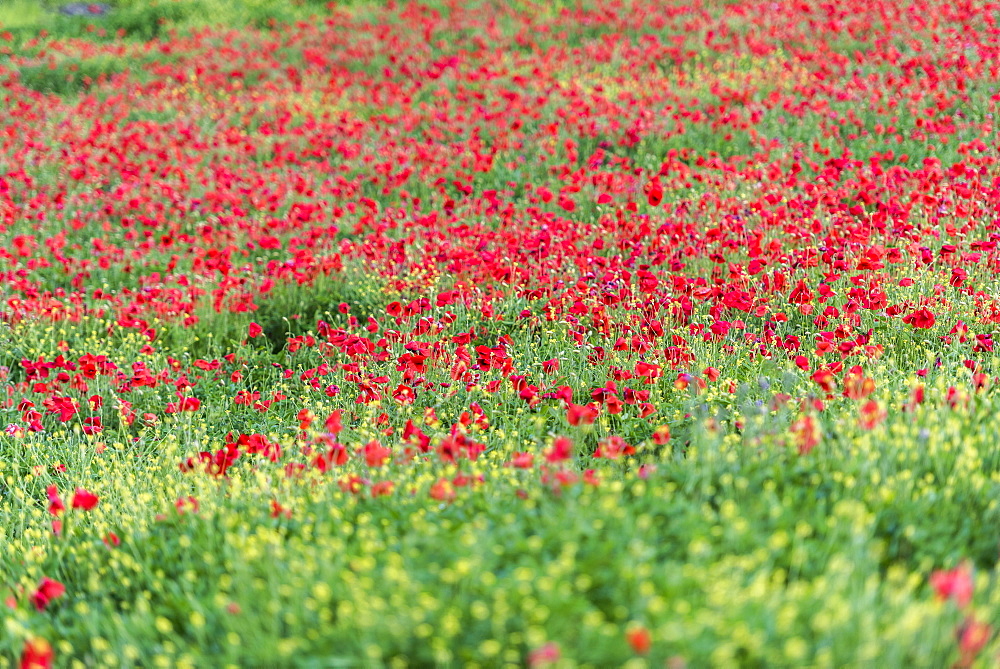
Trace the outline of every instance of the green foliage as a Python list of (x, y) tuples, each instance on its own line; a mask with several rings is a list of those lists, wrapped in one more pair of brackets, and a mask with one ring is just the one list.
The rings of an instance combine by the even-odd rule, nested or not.
[(86, 58), (67, 58), (50, 64), (45, 62), (27, 66), (22, 66), (19, 70), (19, 80), (22, 85), (40, 92), (63, 96), (75, 94), (86, 90), (92, 85), (109, 80), (114, 75), (123, 72), (128, 68), (128, 62), (121, 58), (104, 55)]
[(203, 16), (207, 9), (201, 0), (154, 0), (147, 2), (137, 2), (133, 1), (119, 2), (108, 16), (107, 31), (112, 32), (122, 31), (129, 38), (144, 41), (148, 41), (162, 36), (169, 25), (191, 19), (196, 16)]

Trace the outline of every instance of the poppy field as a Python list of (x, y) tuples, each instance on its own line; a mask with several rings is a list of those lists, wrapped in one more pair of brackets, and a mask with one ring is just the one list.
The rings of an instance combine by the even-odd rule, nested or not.
[(270, 3), (259, 0), (126, 0), (95, 16), (0, 10), (0, 668), (83, 667), (992, 667), (1000, 663), (1000, 189), (1000, 3), (971, 0), (739, 2), (634, 0)]

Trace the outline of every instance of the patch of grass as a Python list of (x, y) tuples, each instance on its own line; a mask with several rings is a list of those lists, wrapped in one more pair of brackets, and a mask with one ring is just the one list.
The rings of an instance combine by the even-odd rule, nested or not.
[(0, 29), (7, 31), (13, 31), (25, 28), (32, 28), (48, 18), (49, 11), (42, 3), (31, 0), (10, 0), (0, 4)]
[(185, 32), (209, 26), (252, 26), (261, 30), (303, 19), (326, 10), (328, 3), (311, 0), (281, 2), (270, 0), (110, 0), (111, 10), (106, 15), (83, 16), (66, 16), (58, 12), (60, 3), (15, 0), (0, 6), (0, 32), (10, 32), (10, 42), (17, 48), (50, 40), (84, 38), (93, 41), (111, 41), (120, 39), (143, 42), (164, 37), (171, 28)]
[(67, 16), (58, 12), (59, 3), (15, 2), (0, 9), (0, 29), (10, 33), (11, 41), (16, 47), (54, 40), (81, 38), (97, 42), (121, 39), (136, 41), (148, 41), (162, 36), (167, 28), (196, 15), (206, 15), (202, 0), (151, 0), (147, 2), (110, 2), (111, 9), (107, 14), (88, 16)]
[(95, 84), (106, 81), (116, 74), (126, 71), (129, 64), (124, 59), (104, 55), (86, 58), (71, 58), (23, 66), (19, 70), (20, 83), (26, 87), (40, 92), (64, 96), (78, 93), (86, 90)]
[(351, 314), (363, 322), (370, 316), (382, 312), (386, 304), (394, 299), (379, 283), (359, 269), (348, 269), (341, 273), (321, 274), (307, 283), (290, 282), (277, 284), (269, 293), (261, 298), (252, 310), (236, 311), (226, 306), (220, 312), (207, 303), (195, 312), (198, 322), (188, 328), (178, 323), (165, 324), (161, 330), (160, 345), (171, 349), (184, 351), (194, 358), (211, 358), (247, 339), (248, 326), (252, 321), (260, 325), (264, 336), (253, 343), (255, 347), (278, 353), (286, 349), (287, 339), (314, 331), (318, 319), (333, 324), (340, 323), (347, 318), (338, 311), (338, 304), (345, 303), (351, 305)]

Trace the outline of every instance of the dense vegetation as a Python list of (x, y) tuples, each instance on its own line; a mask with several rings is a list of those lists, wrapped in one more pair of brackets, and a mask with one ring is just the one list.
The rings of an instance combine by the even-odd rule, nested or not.
[(0, 510), (0, 667), (93, 666), (785, 666), (972, 667), (999, 663), (1000, 403), (995, 337), (1000, 319), (1000, 164), (997, 153), (998, 7), (984, 2), (510, 2), (276, 3), (227, 0), (116, 2), (105, 16), (73, 17), (21, 0), (0, 8)]

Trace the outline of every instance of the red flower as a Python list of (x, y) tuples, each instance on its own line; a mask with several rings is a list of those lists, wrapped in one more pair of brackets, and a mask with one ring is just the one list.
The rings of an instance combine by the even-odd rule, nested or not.
[(366, 486), (371, 484), (371, 480), (355, 475), (348, 475), (350, 476), (345, 476), (338, 480), (338, 486), (343, 492), (355, 495), (362, 493)]
[(441, 478), (431, 486), (429, 494), (431, 498), (440, 501), (449, 502), (455, 499), (456, 493), (454, 485), (445, 478)]
[(748, 292), (735, 290), (724, 295), (722, 302), (725, 306), (745, 312), (749, 312), (752, 305), (752, 297)]
[(822, 368), (815, 371), (810, 378), (826, 392), (832, 392), (834, 387), (835, 378), (833, 373), (828, 369)]
[(36, 590), (30, 597), (30, 602), (40, 611), (45, 609), (51, 601), (61, 596), (65, 593), (65, 586), (61, 583), (44, 576)]
[(861, 406), (860, 411), (859, 424), (864, 430), (869, 430), (873, 429), (884, 421), (887, 415), (886, 410), (879, 405), (875, 400), (869, 400)]
[(77, 488), (72, 499), (72, 508), (77, 509), (82, 509), (86, 511), (92, 510), (98, 503), (99, 499), (97, 495), (82, 488)]
[(270, 503), (271, 508), (271, 512), (270, 514), (271, 518), (278, 518), (283, 515), (286, 518), (290, 518), (292, 514), (291, 510), (283, 506), (276, 500), (272, 499)]
[(851, 399), (856, 400), (864, 399), (875, 390), (875, 384), (873, 379), (864, 376), (859, 367), (844, 377), (844, 388), (843, 395)]
[(545, 457), (547, 461), (551, 463), (564, 461), (570, 458), (572, 454), (572, 443), (567, 437), (557, 437), (553, 443), (552, 447), (546, 452)]
[(813, 292), (809, 289), (804, 280), (800, 280), (796, 286), (789, 295), (788, 301), (793, 304), (806, 304), (812, 301), (814, 296)]
[(187, 512), (198, 513), (200, 506), (198, 500), (192, 496), (178, 498), (175, 502), (175, 507), (179, 515), (183, 515)]
[(532, 453), (528, 452), (515, 452), (511, 460), (507, 464), (512, 467), (525, 469), (533, 467), (534, 457)]
[(20, 669), (49, 669), (53, 666), (54, 656), (54, 652), (50, 644), (45, 639), (31, 639), (26, 641), (23, 649), (19, 665)]
[(647, 183), (644, 189), (650, 206), (658, 206), (662, 201), (664, 193), (663, 188), (658, 179), (655, 178)]
[(596, 420), (599, 410), (597, 404), (579, 405), (570, 403), (567, 408), (567, 420), (570, 425), (576, 426), (582, 424), (592, 424)]
[(943, 600), (953, 599), (962, 609), (970, 603), (973, 595), (974, 587), (971, 573), (967, 565), (962, 565), (952, 570), (940, 570), (933, 573), (930, 578), (930, 584), (938, 596)]
[(52, 485), (47, 487), (47, 495), (50, 502), (48, 509), (49, 513), (55, 516), (60, 515), (65, 510), (65, 506), (58, 494), (57, 486)]
[(412, 387), (403, 384), (399, 384), (392, 394), (393, 398), (398, 402), (405, 405), (412, 404), (415, 400), (415, 393)]
[(903, 322), (909, 324), (915, 328), (930, 328), (935, 324), (936, 320), (934, 314), (926, 308), (922, 308), (903, 317)]
[(103, 431), (103, 426), (101, 416), (86, 417), (82, 422), (82, 430), (84, 434), (89, 435), (97, 434)]
[(345, 446), (337, 442), (333, 442), (325, 453), (321, 453), (314, 459), (313, 464), (321, 473), (325, 473), (333, 466), (341, 466), (347, 463), (350, 456)]
[(645, 378), (647, 384), (653, 383), (655, 379), (660, 377), (662, 374), (662, 370), (660, 366), (656, 364), (640, 361), (636, 363), (635, 370), (636, 376)]
[(952, 666), (959, 667), (971, 667), (976, 657), (989, 641), (992, 634), (992, 629), (988, 624), (978, 621), (970, 616), (962, 624), (957, 631), (959, 649), (961, 656), (959, 662)]
[(392, 453), (391, 449), (383, 446), (376, 440), (372, 440), (362, 447), (361, 451), (365, 458), (366, 464), (370, 467), (375, 468), (383, 466), (391, 457)]
[(315, 418), (315, 414), (311, 411), (307, 409), (302, 409), (298, 412), (296, 417), (299, 422), (299, 429), (303, 431), (308, 429)]
[(800, 455), (807, 455), (819, 443), (821, 435), (820, 428), (814, 417), (808, 415), (804, 415), (799, 418), (791, 425), (790, 430)]
[(342, 413), (342, 409), (337, 409), (329, 414), (325, 422), (325, 428), (328, 433), (336, 435), (343, 431), (341, 419)]
[(248, 336), (251, 338), (255, 338), (259, 336), (263, 333), (263, 329), (260, 325), (255, 322), (251, 322), (248, 327)]
[(719, 338), (722, 338), (726, 336), (731, 328), (731, 323), (728, 321), (720, 320), (714, 322), (709, 328), (711, 332)]
[(558, 662), (561, 656), (560, 646), (553, 642), (549, 642), (529, 653), (527, 665), (532, 669), (536, 669), (553, 665)]
[(200, 407), (200, 400), (197, 398), (188, 396), (180, 399), (180, 401), (168, 403), (165, 408), (165, 412), (169, 414), (184, 412), (196, 412)]
[(656, 290), (659, 284), (659, 281), (655, 275), (645, 270), (640, 270), (637, 272), (639, 288), (642, 293), (651, 293)]
[(391, 481), (381, 481), (374, 484), (371, 489), (372, 498), (390, 495), (396, 485)]
[(635, 453), (635, 449), (619, 436), (613, 435), (599, 441), (598, 446), (594, 453), (594, 457), (616, 460), (625, 455), (631, 455)]
[(923, 384), (917, 384), (912, 390), (910, 399), (905, 406), (904, 404), (903, 410), (907, 412), (914, 412), (917, 406), (923, 403), (925, 396), (925, 390)]
[(648, 629), (642, 626), (636, 626), (626, 632), (626, 639), (636, 654), (643, 655), (647, 654), (651, 647), (651, 635)]

